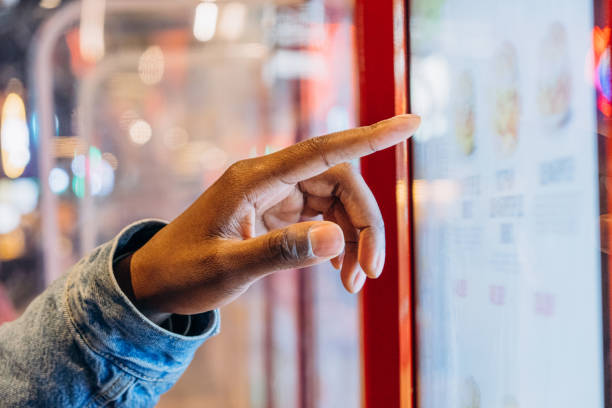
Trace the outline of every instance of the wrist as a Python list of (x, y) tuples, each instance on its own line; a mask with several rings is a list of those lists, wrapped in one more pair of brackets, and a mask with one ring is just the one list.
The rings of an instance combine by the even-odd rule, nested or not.
[(138, 279), (138, 269), (134, 267), (135, 256), (139, 250), (122, 258), (114, 265), (113, 269), (116, 280), (120, 288), (123, 292), (137, 309), (150, 320), (159, 325), (170, 317), (171, 313), (164, 312), (156, 310), (141, 296), (137, 296), (134, 289), (136, 280)]

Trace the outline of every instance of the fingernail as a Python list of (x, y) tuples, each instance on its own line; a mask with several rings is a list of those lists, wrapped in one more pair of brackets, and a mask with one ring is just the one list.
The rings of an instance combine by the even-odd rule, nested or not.
[(364, 284), (366, 279), (366, 275), (361, 271), (358, 271), (355, 277), (352, 286), (353, 290), (353, 294), (359, 292), (362, 288)]
[(331, 259), (332, 266), (337, 270), (340, 270), (342, 266), (344, 256), (344, 252), (339, 255), (338, 256)]
[(401, 123), (406, 124), (412, 127), (417, 128), (419, 127), (421, 122), (421, 118), (419, 115), (411, 114), (401, 114), (395, 116), (391, 118), (392, 121), (396, 123)]
[(339, 260), (338, 257), (337, 257), (330, 259), (331, 264), (334, 269), (339, 270), (340, 268)]
[[(398, 132), (402, 139), (394, 139), (393, 144), (412, 136), (420, 126), (421, 120), (420, 116), (411, 114), (401, 114), (372, 125), (376, 127), (383, 126), (387, 131)], [(388, 145), (383, 143), (377, 147), (383, 148), (388, 147)]]
[(331, 223), (327, 223), (322, 225), (318, 225), (312, 228), (309, 232), (309, 237), (313, 253), (315, 256), (324, 258), (336, 256), (341, 253), (344, 247), (344, 239), (342, 231), (339, 226)]

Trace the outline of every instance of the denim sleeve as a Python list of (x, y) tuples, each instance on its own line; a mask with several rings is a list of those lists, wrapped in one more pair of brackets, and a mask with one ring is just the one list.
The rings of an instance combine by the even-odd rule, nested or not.
[(188, 335), (175, 333), (153, 323), (140, 313), (119, 288), (113, 273), (113, 260), (127, 251), (138, 248), (157, 231), (163, 227), (164, 223), (148, 220), (128, 226), (113, 240), (99, 247), (80, 261), (31, 303), (22, 316), (15, 321), (0, 326), (0, 406), (88, 407), (109, 406), (149, 407), (156, 403), (160, 395), (175, 383), (191, 361), (195, 350), (206, 340), (219, 332), (220, 319), (218, 310), (190, 316)]

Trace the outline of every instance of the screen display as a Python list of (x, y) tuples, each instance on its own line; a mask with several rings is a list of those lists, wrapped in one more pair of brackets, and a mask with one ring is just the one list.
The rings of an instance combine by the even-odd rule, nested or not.
[(412, 110), (424, 118), (413, 145), (413, 192), (414, 214), (417, 383), (417, 407), (502, 408), (533, 407), (604, 407), (604, 387), (601, 255), (600, 251), (597, 113), (592, 64), (593, 5), (590, 1), (562, 0), (497, 0), (412, 0), (410, 26), (411, 69), (410, 80)]

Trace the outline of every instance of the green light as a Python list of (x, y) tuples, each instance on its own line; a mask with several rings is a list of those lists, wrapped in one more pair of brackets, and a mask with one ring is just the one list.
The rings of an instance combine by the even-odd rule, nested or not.
[(83, 198), (85, 193), (85, 181), (84, 177), (73, 176), (72, 183), (72, 189), (75, 195), (79, 198)]

